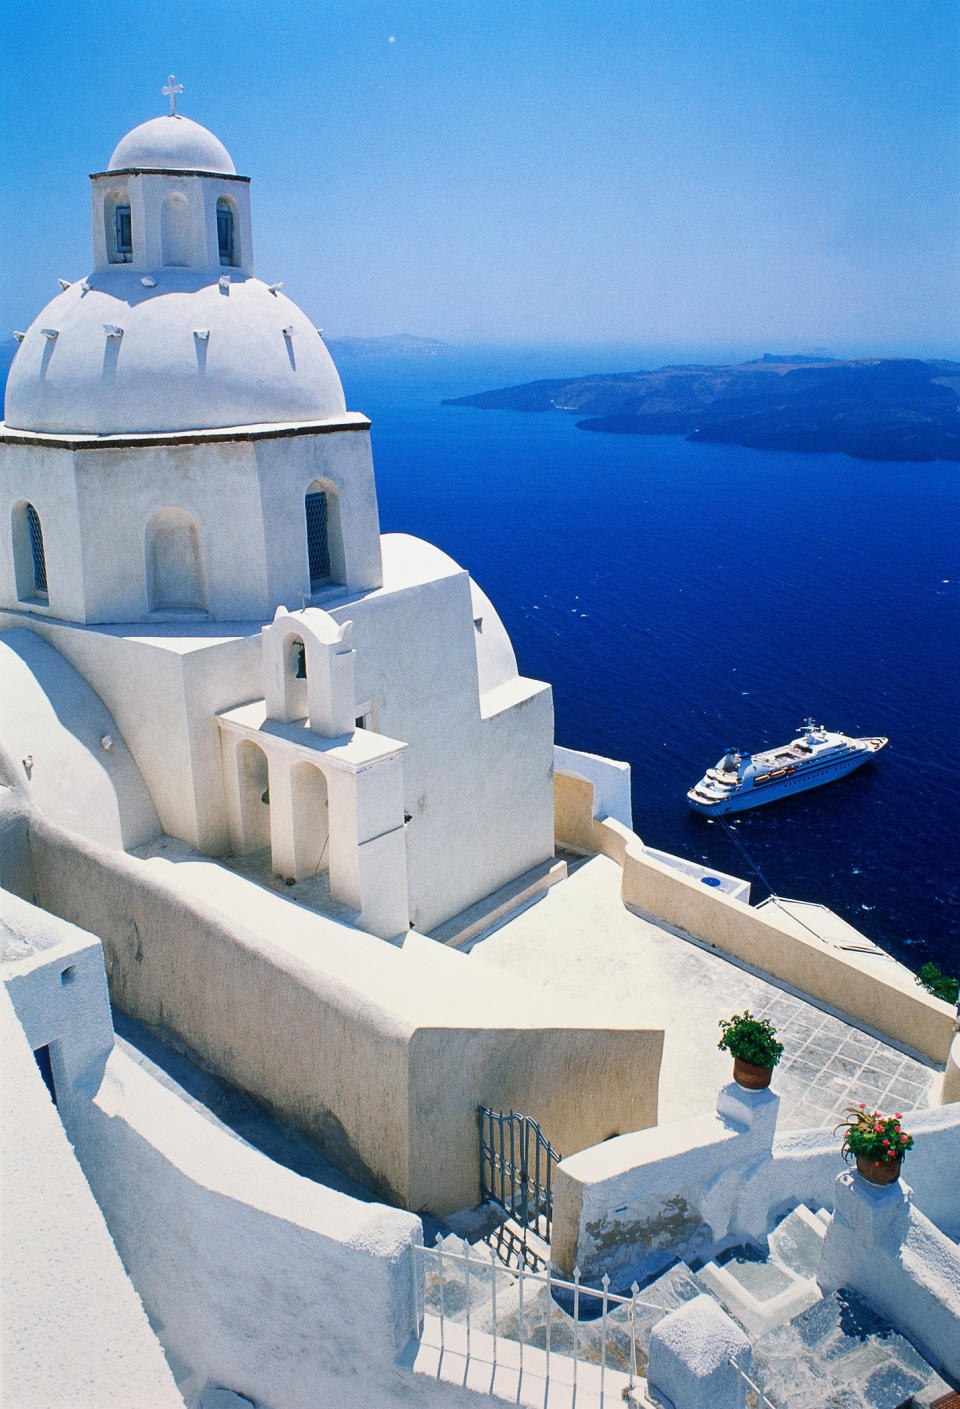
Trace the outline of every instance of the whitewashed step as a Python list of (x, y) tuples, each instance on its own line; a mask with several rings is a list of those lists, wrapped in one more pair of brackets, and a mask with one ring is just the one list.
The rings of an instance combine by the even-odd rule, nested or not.
[(950, 1389), (921, 1356), (868, 1301), (847, 1289), (840, 1289), (806, 1311), (789, 1324), (777, 1327), (755, 1341), (751, 1373), (779, 1409), (823, 1409), (827, 1405), (842, 1405), (844, 1409), (897, 1409), (909, 1401), (919, 1409)]
[(767, 1238), (770, 1257), (786, 1269), (803, 1278), (815, 1280), (826, 1229), (826, 1225), (808, 1208), (801, 1204), (794, 1208), (774, 1229)]
[(760, 1336), (770, 1329), (783, 1324), (820, 1300), (822, 1293), (814, 1278), (799, 1276), (756, 1247), (740, 1246), (727, 1250), (697, 1272), (696, 1277), (744, 1327), (751, 1337)]

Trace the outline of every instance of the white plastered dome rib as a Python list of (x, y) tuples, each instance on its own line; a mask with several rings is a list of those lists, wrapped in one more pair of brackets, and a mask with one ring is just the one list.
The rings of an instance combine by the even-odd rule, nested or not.
[[(155, 288), (143, 288), (138, 274), (122, 269), (90, 276), (86, 295), (77, 283), (49, 303), (29, 329), (15, 359), (8, 379), (5, 420), (10, 428), (61, 433), (146, 433), (326, 419), (345, 413), (344, 393), (334, 363), (315, 327), (294, 303), (253, 277), (231, 282), (226, 292), (207, 276), (184, 270), (157, 270)], [(59, 329), (53, 343), (42, 335), (43, 328)], [(105, 328), (122, 327), (122, 337), (111, 339)]]

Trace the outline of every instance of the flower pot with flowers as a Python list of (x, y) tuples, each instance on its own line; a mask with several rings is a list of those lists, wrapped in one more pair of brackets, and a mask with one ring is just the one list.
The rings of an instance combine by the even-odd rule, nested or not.
[(723, 1032), (718, 1047), (729, 1051), (734, 1059), (734, 1081), (748, 1089), (762, 1089), (770, 1085), (773, 1067), (780, 1061), (784, 1046), (777, 1040), (776, 1032), (769, 1019), (757, 1019), (746, 1009), (742, 1014), (738, 1014), (718, 1022)]
[(839, 1124), (835, 1132), (844, 1129), (842, 1149), (845, 1160), (855, 1159), (858, 1172), (869, 1182), (876, 1184), (892, 1184), (899, 1178), (902, 1160), (905, 1154), (914, 1144), (914, 1139), (901, 1128), (899, 1111), (891, 1117), (876, 1111), (868, 1111), (866, 1104), (862, 1103), (856, 1107), (848, 1107), (846, 1113), (849, 1119)]

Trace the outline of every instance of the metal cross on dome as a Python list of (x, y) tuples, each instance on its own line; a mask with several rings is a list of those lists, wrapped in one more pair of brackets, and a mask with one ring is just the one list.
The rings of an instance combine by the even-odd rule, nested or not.
[(170, 115), (176, 116), (176, 96), (184, 91), (183, 85), (175, 83), (175, 78), (172, 74), (168, 76), (168, 84), (162, 88), (162, 93), (170, 97)]

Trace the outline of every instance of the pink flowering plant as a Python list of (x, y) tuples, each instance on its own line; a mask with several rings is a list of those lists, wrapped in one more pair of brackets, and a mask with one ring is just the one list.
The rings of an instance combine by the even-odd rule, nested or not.
[(913, 1137), (903, 1130), (900, 1123), (901, 1117), (898, 1111), (892, 1116), (884, 1116), (878, 1111), (868, 1111), (866, 1104), (862, 1102), (859, 1106), (847, 1108), (846, 1115), (850, 1118), (838, 1124), (834, 1133), (844, 1129), (842, 1148), (844, 1157), (849, 1160), (863, 1155), (875, 1164), (887, 1164), (903, 1156), (914, 1144)]

